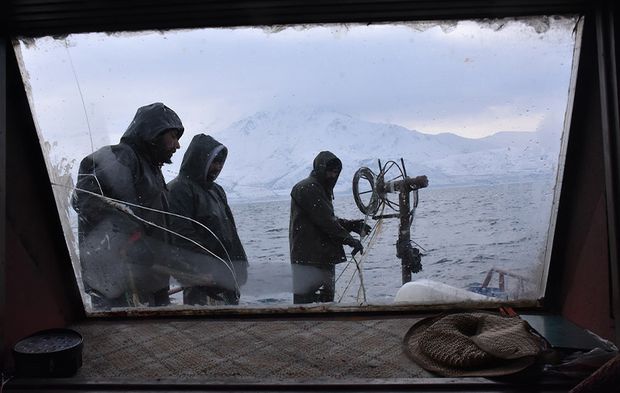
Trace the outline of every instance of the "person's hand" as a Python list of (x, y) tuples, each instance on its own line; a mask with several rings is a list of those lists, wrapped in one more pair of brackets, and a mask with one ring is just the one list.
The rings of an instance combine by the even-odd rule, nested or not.
[(353, 249), (351, 253), (352, 256), (355, 256), (358, 252), (363, 255), (363, 251), (364, 249), (362, 244), (359, 240), (355, 239), (355, 241), (352, 247), (353, 247)]
[(362, 237), (367, 235), (372, 229), (369, 225), (365, 223), (363, 219), (360, 219), (356, 220), (352, 220), (351, 223), (352, 231), (353, 231), (357, 233)]
[(345, 244), (346, 244), (352, 247), (353, 249), (351, 252), (352, 256), (355, 256), (358, 252), (362, 254), (364, 249), (362, 243), (358, 240), (353, 238), (349, 238)]
[(367, 235), (371, 232), (372, 229), (371, 226), (363, 222), (362, 222), (360, 226), (360, 230), (357, 233), (361, 236), (363, 237)]

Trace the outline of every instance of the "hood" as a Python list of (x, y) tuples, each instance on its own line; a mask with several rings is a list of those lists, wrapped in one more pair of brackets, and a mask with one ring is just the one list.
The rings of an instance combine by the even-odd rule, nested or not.
[(183, 157), (179, 173), (180, 175), (193, 180), (201, 184), (205, 182), (207, 171), (213, 160), (220, 152), (224, 151), (224, 162), (227, 154), (227, 148), (222, 144), (209, 135), (199, 134), (193, 137)]
[(337, 166), (342, 170), (342, 162), (336, 155), (329, 151), (321, 151), (315, 158), (313, 164), (313, 169), (311, 173), (311, 176), (315, 177), (324, 188), (328, 195), (333, 196), (333, 189), (336, 183), (337, 178), (330, 181), (327, 180), (325, 176), (326, 170), (328, 166)]
[(165, 131), (169, 129), (177, 129), (179, 139), (185, 130), (180, 119), (176, 113), (162, 103), (155, 103), (139, 108), (131, 123), (121, 138), (121, 142), (127, 143), (138, 147), (142, 149), (146, 149), (148, 143), (154, 140)]

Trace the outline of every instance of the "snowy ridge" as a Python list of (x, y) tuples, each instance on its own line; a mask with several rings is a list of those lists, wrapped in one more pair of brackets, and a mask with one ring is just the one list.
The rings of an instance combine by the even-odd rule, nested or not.
[(360, 166), (367, 166), (377, 173), (377, 158), (383, 161), (404, 159), (410, 176), (426, 174), (432, 186), (442, 186), (476, 184), (490, 184), (519, 181), (552, 175), (557, 165), (557, 152), (545, 147), (538, 132), (502, 132), (480, 139), (470, 139), (447, 133), (435, 135), (426, 134), (396, 125), (369, 122), (354, 118), (348, 115), (325, 109), (284, 109), (273, 112), (261, 112), (236, 122), (227, 128), (212, 135), (228, 147), (229, 153), (226, 165), (218, 181), (223, 185), (231, 199), (256, 199), (286, 197), (294, 184), (310, 173), (314, 157), (320, 150), (330, 150), (343, 161), (343, 170), (335, 192), (345, 192), (350, 190), (353, 174)]

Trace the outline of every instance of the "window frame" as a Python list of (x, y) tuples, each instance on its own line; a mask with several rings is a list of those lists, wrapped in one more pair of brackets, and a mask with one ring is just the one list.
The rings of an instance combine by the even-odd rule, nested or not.
[[(117, 31), (138, 31), (155, 26), (159, 29), (197, 27), (253, 26), (267, 24), (283, 25), (301, 23), (367, 22), (410, 21), (433, 19), (437, 20), (548, 15), (551, 9), (563, 14), (585, 12), (585, 1), (553, 1), (542, 3), (531, 1), (503, 2), (502, 7), (494, 7), (496, 2), (483, 2), (474, 6), (465, 6), (462, 2), (444, 1), (429, 6), (420, 1), (397, 1), (389, 6), (379, 3), (362, 1), (352, 2), (338, 1), (330, 5), (314, 5), (309, 2), (281, 1), (274, 5), (259, 1), (251, 7), (243, 7), (235, 1), (220, 9), (214, 3), (202, 8), (196, 2), (180, 8), (163, 1), (152, 1), (153, 12), (145, 14), (136, 21), (130, 21), (131, 17), (123, 14), (127, 9), (118, 2), (102, 6), (109, 18), (105, 17), (96, 24), (89, 24), (89, 20), (96, 18), (98, 9), (65, 9), (66, 17), (55, 20), (40, 20), (36, 11), (29, 12), (27, 4), (18, 4), (15, 10), (19, 12), (21, 6), (24, 17), (9, 26), (19, 36), (35, 37), (44, 35), (104, 31), (111, 33)], [(354, 307), (339, 306), (327, 309), (321, 305), (296, 308), (289, 307), (205, 309), (201, 310), (132, 309), (110, 312), (88, 312), (89, 316), (99, 317), (132, 316), (226, 315), (303, 314), (322, 314), (326, 312), (374, 314), (381, 314), (450, 309), (489, 308), (495, 305), (470, 302), (437, 306), (403, 305), (389, 305)], [(523, 308), (542, 308), (544, 298), (532, 301), (511, 302), (512, 307)], [(555, 229), (550, 227), (547, 243), (547, 253), (551, 253)], [(173, 18), (162, 17), (163, 9), (176, 11)], [(548, 279), (548, 261), (542, 285), (546, 286)], [(554, 223), (558, 207), (555, 200)], [(572, 100), (574, 93), (573, 87), (568, 100)], [(561, 190), (557, 190), (555, 199), (559, 198)], [(576, 69), (572, 77), (576, 78)], [(573, 111), (568, 110), (567, 116)], [(558, 180), (561, 185), (561, 175)]]

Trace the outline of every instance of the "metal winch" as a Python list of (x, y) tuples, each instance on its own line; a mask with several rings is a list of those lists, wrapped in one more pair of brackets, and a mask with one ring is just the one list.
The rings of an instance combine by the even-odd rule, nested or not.
[(396, 255), (401, 260), (403, 284), (410, 281), (412, 273), (416, 273), (422, 270), (421, 257), (419, 249), (412, 246), (411, 242), (411, 228), (418, 203), (418, 189), (428, 187), (428, 180), (426, 176), (408, 177), (403, 159), (401, 157), (400, 164), (392, 160), (388, 161), (383, 164), (378, 160), (379, 173), (377, 174), (367, 167), (360, 167), (354, 175), (352, 189), (355, 202), (362, 213), (376, 220), (387, 218), (400, 218), (398, 239), (396, 245)]

